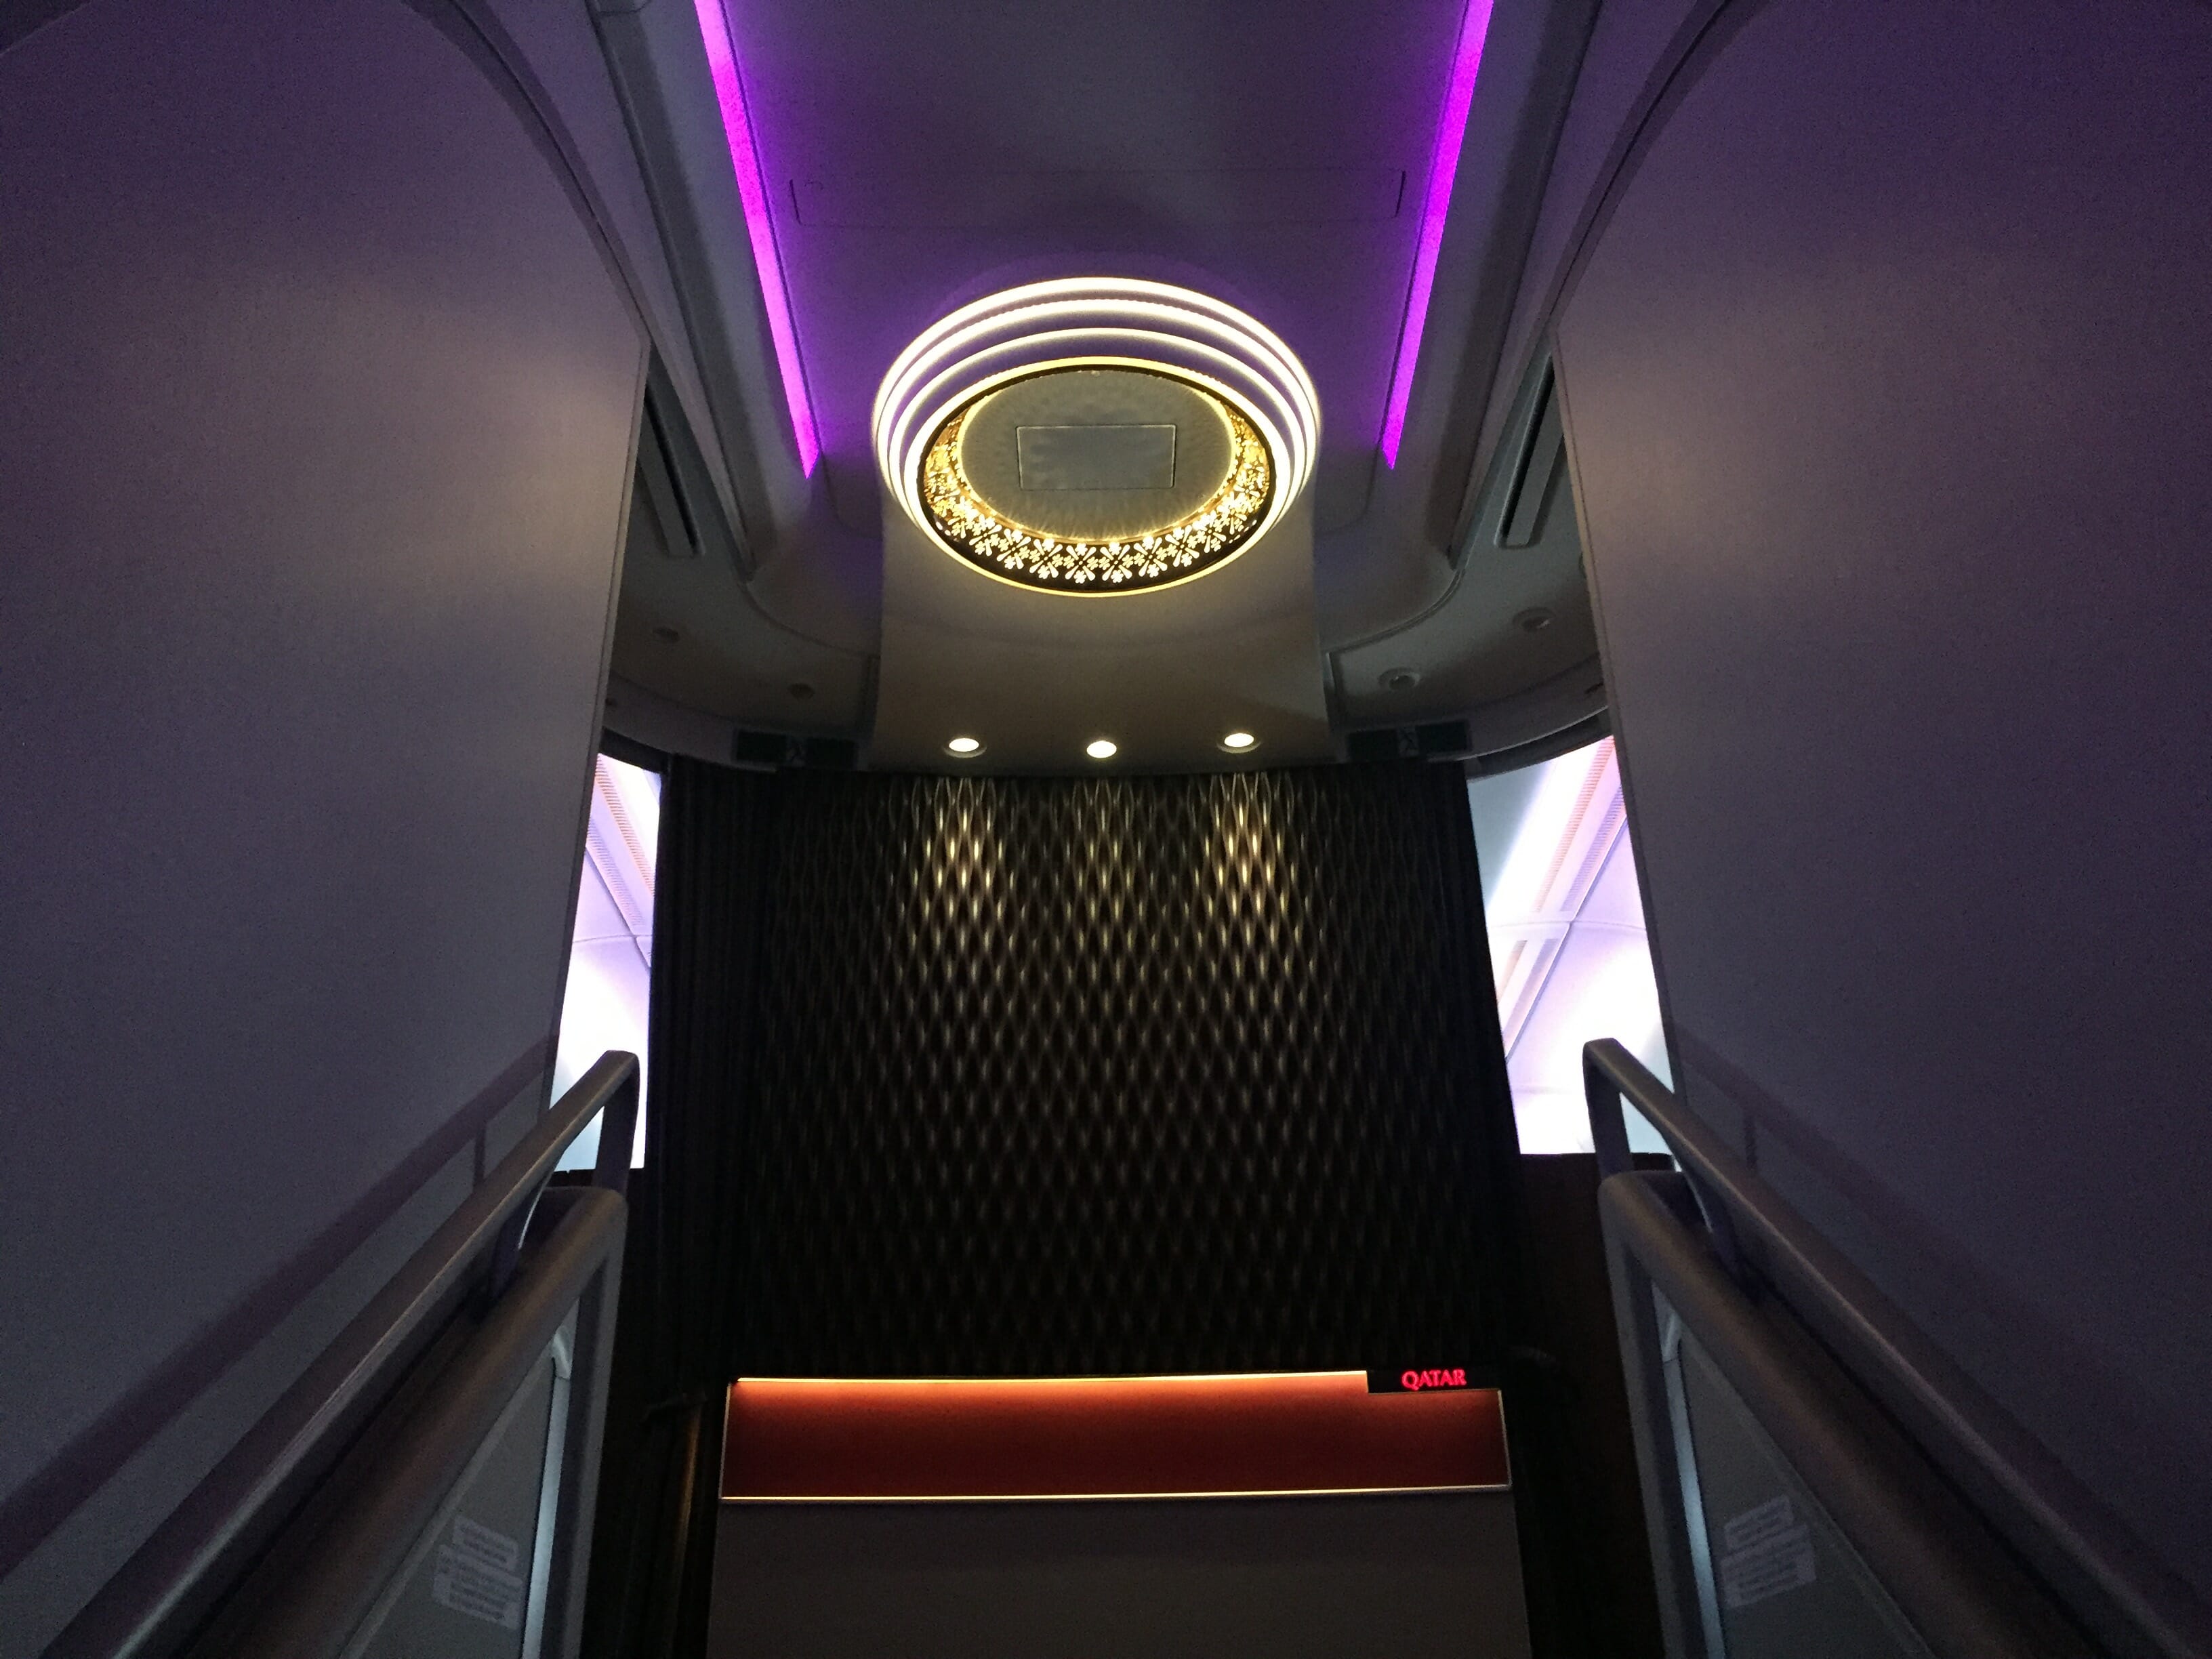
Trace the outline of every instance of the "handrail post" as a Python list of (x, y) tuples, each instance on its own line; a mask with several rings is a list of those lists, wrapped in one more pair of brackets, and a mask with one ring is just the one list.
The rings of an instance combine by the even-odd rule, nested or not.
[(1687, 1179), (1716, 1253), (1729, 1276), (1748, 1290), (1754, 1281), (1730, 1211), (1711, 1187), (1705, 1172), (1711, 1165), (1711, 1152), (1678, 1117), (1659, 1102), (1673, 1104), (1673, 1094), (1616, 1039), (1598, 1039), (1584, 1045), (1583, 1066), (1586, 1100), (1601, 1178), (1631, 1170), (1634, 1165), (1627, 1141), (1624, 1101), (1630, 1100), (1660, 1133)]
[(637, 1120), (641, 1104), (641, 1079), (640, 1067), (634, 1060), (603, 1109), (592, 1185), (626, 1195)]
[(1626, 1172), (1634, 1167), (1628, 1143), (1622, 1089), (1602, 1065), (1599, 1051), (1605, 1044), (1596, 1042), (1584, 1045), (1583, 1070), (1588, 1112), (1601, 1178)]
[[(571, 1091), (606, 1092), (605, 1073), (619, 1077), (597, 1115), (601, 1126), (591, 1186), (625, 1195), (640, 1097), (639, 1066), (632, 1055), (611, 1050), (578, 1080)], [(494, 1248), (483, 1293), (484, 1305), (501, 1296), (512, 1282), (538, 1200), (551, 1176), (550, 1167), (536, 1182), (535, 1191), (508, 1216)], [(583, 1125), (568, 1132), (572, 1139)]]

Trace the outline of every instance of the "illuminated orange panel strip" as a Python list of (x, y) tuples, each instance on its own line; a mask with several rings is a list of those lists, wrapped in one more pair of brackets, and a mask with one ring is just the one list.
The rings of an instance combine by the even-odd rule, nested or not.
[(884, 1499), (1246, 1494), (1507, 1486), (1509, 1479), (1501, 1404), (1494, 1389), (1370, 1394), (1361, 1372), (1255, 1376), (1054, 1380), (881, 1381), (741, 1379), (730, 1390), (722, 1495), (732, 1499)]

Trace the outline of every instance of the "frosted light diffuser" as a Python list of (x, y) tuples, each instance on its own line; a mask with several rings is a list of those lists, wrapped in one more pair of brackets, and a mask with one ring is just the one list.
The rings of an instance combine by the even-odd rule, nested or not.
[(1381, 436), (1381, 447), (1386, 465), (1395, 467), (1454, 182), (1492, 9), (1492, 0), (1468, 0), (1458, 34), (1430, 167), (1407, 307)]
[(744, 97), (733, 36), (721, 0), (694, 0), (737, 184), (781, 381), (788, 407), (802, 473), (810, 477), (819, 458), (819, 441), (804, 377), (803, 366), (778, 254), (767, 190), (763, 179)]

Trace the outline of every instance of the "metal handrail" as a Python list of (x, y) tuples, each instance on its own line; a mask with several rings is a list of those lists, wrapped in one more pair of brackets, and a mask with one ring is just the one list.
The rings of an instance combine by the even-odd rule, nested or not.
[[(406, 1579), (406, 1574), (531, 1373), (542, 1364), (562, 1326), (597, 1281), (598, 1293), (585, 1309), (574, 1351), (577, 1369), (591, 1368), (594, 1384), (604, 1379), (626, 1209), (617, 1194), (594, 1188), (563, 1188), (546, 1199), (561, 1211), (558, 1221), (489, 1315), (406, 1421), (404, 1437), (380, 1452), (374, 1468), (328, 1527), (315, 1536), (309, 1561), (287, 1571), (243, 1626), (223, 1632), (220, 1650), (302, 1656), (337, 1655)], [(574, 1577), (588, 1552), (591, 1479), (570, 1480), (571, 1459), (561, 1459), (563, 1497), (580, 1496), (584, 1508), (572, 1517), (565, 1548), (550, 1570), (551, 1631), (539, 1652), (554, 1656), (572, 1652), (580, 1634), (581, 1588)], [(596, 1474), (596, 1445), (576, 1449), (575, 1461), (586, 1478)], [(568, 1393), (597, 1403), (597, 1386)]]
[(610, 1052), (595, 1063), (546, 1113), (72, 1621), (48, 1650), (57, 1659), (146, 1659), (170, 1650), (198, 1624), (313, 1484), (326, 1473), (399, 1376), (474, 1289), (505, 1289), (532, 1212), (566, 1149), (594, 1118), (605, 1114), (592, 1184), (617, 1194), (625, 1191), (639, 1097), (638, 1062), (633, 1054)]
[(1722, 1264), (1739, 1285), (1754, 1291), (1768, 1284), (2021, 1556), (2038, 1571), (2096, 1637), (2117, 1652), (2167, 1659), (2212, 1659), (2212, 1613), (2185, 1584), (2148, 1555), (2115, 1516), (1910, 1322), (1899, 1309), (1617, 1041), (1602, 1040), (1585, 1045), (1583, 1066), (1594, 1141), (1604, 1176), (1630, 1170), (1623, 1099), (1633, 1104), (1662, 1136), (1694, 1193)]
[(1603, 1182), (1598, 1198), (1620, 1323), (1637, 1338), (1623, 1354), (1625, 1379), (1641, 1404), (1638, 1462), (1648, 1468), (1646, 1508), (1668, 1535), (1654, 1564), (1680, 1600), (1669, 1629), (1671, 1652), (1719, 1659), (1729, 1651), (1715, 1563), (1718, 1545), (1710, 1543), (1701, 1458), (1691, 1438), (1689, 1404), (1675, 1367), (1688, 1363), (1671, 1336), (1690, 1342), (1720, 1376), (1918, 1638), (1942, 1659), (2086, 1659), (2085, 1639), (1988, 1539), (1986, 1529), (1874, 1412), (1839, 1409), (1845, 1386), (1802, 1346), (1786, 1341), (1771, 1309), (1755, 1304), (1699, 1237), (1696, 1206), (1683, 1174), (1641, 1172)]

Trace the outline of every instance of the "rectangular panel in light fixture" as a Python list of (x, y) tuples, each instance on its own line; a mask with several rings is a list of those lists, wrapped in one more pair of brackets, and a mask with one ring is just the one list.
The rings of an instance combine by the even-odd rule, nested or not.
[(1176, 429), (1173, 423), (1101, 425), (1028, 425), (1016, 427), (1019, 485), (1024, 490), (1132, 489), (1165, 489), (1174, 486)]

